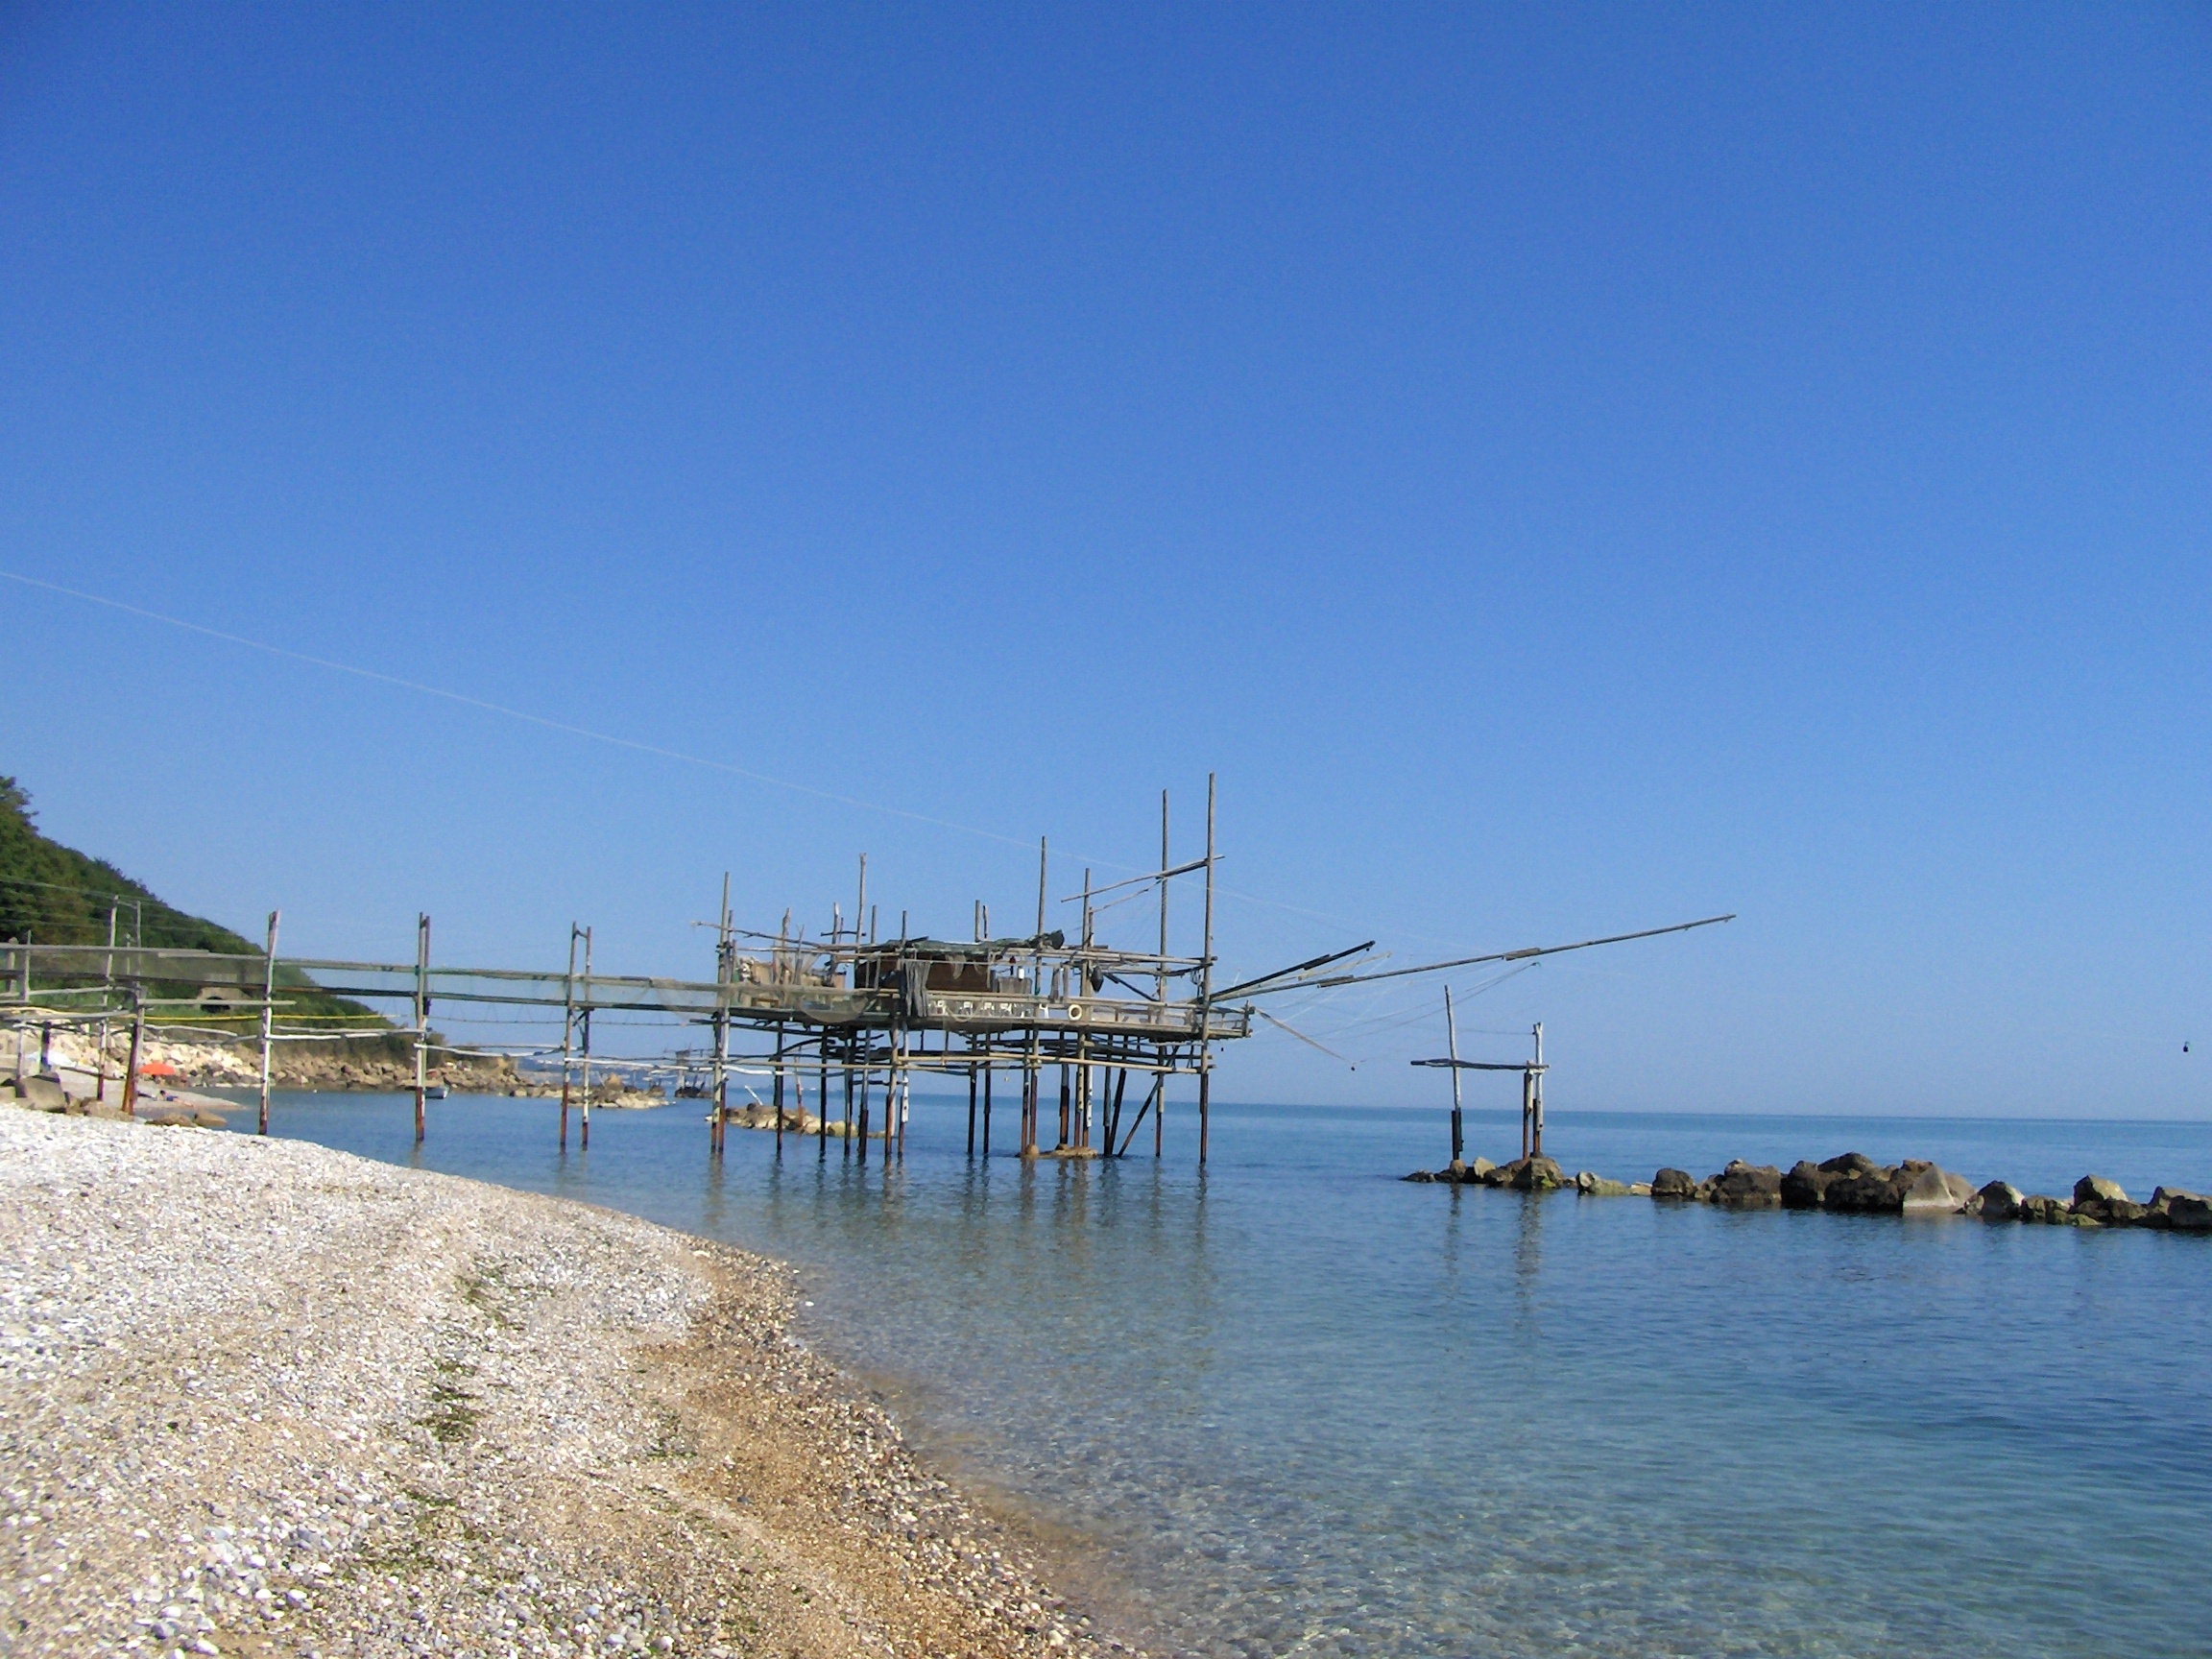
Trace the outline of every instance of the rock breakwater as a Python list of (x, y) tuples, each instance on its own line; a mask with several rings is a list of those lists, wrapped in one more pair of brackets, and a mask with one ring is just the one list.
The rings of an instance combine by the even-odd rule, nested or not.
[(2089, 1227), (2133, 1227), (2212, 1235), (2212, 1198), (2180, 1189), (2158, 1186), (2146, 1203), (2133, 1200), (2116, 1182), (2091, 1173), (2080, 1178), (2069, 1198), (2027, 1193), (2001, 1180), (1981, 1186), (1921, 1159), (1887, 1166), (1861, 1153), (1847, 1152), (1821, 1162), (1800, 1161), (1788, 1170), (1736, 1161), (1702, 1180), (1682, 1169), (1662, 1166), (1647, 1183), (1622, 1183), (1586, 1170), (1570, 1177), (1549, 1157), (1525, 1158), (1498, 1166), (1480, 1158), (1406, 1176), (1407, 1182), (1482, 1186), (1532, 1192), (1571, 1190), (1586, 1196), (1647, 1196), (1660, 1202), (1699, 1203), (1729, 1209), (1823, 1210), (1839, 1214), (1976, 1217), (1991, 1223), (2015, 1222)]

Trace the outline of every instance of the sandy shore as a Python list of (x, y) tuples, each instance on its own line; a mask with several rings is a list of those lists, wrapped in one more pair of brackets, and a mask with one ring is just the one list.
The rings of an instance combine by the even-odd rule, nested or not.
[(787, 1334), (792, 1284), (779, 1265), (613, 1214), (283, 1141), (0, 1110), (0, 1474), (9, 1568), (0, 1594), (0, 1654), (1068, 1654), (1111, 1650), (1045, 1590), (1022, 1543), (920, 1465), (880, 1412)]

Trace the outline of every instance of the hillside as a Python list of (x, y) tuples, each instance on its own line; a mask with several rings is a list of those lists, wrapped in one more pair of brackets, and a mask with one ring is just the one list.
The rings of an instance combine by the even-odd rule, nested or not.
[[(111, 864), (48, 838), (37, 829), (30, 796), (13, 777), (0, 777), (0, 939), (46, 944), (90, 945), (108, 942), (110, 905), (115, 906), (117, 943), (259, 955), (263, 946), (211, 921), (179, 910)], [(343, 1019), (348, 1025), (360, 1026), (374, 1019), (363, 1005), (318, 993), (303, 975), (280, 973), (278, 982), (291, 990), (287, 1021)]]

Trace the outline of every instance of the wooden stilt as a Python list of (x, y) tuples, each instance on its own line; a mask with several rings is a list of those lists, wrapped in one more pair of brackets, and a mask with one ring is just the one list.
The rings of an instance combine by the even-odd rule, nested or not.
[(135, 985), (132, 989), (132, 1025), (122, 1096), (121, 1111), (126, 1118), (134, 1117), (138, 1089), (138, 1079), (144, 1022), (143, 992)]
[(577, 944), (580, 933), (578, 926), (572, 921), (565, 985), (562, 1064), (562, 1088), (559, 1122), (559, 1150), (565, 1151), (571, 1098), (573, 1066), (572, 1062), (575, 1014), (575, 979)]
[(1452, 1064), (1453, 1105), (1451, 1118), (1451, 1161), (1455, 1171), (1463, 1162), (1462, 1089), (1455, 1036), (1455, 1020), (1451, 991), (1448, 985), (1444, 991), (1448, 1031), (1448, 1054)]
[[(273, 1029), (275, 965), (277, 946), (280, 912), (274, 910), (268, 916), (264, 994), (260, 1022), (258, 1111), (257, 1133), (266, 1137), (269, 1127)], [(103, 1054), (102, 1067), (103, 1082), (105, 1077), (105, 1058)]]
[(1199, 1114), (1199, 1162), (1202, 1166), (1207, 1161), (1209, 1146), (1211, 1062), (1211, 1001), (1214, 956), (1214, 902), (1215, 847), (1215, 777), (1209, 773), (1208, 787), (1203, 937), (1198, 1005), (1200, 1037), (1198, 1093)]
[(591, 1108), (591, 1076), (590, 1054), (592, 929), (587, 926), (584, 930), (583, 1007), (581, 1013), (581, 1040), (580, 1073), (582, 1092), (580, 1125), (580, 1150), (588, 1151)]
[(425, 912), (419, 915), (417, 965), (414, 1008), (416, 1031), (414, 1101), (414, 1138), (418, 1145), (425, 1139), (427, 1020), (429, 1010), (428, 976), (430, 920)]
[(784, 1048), (786, 1038), (785, 1026), (779, 1024), (776, 1028), (776, 1064), (773, 1081), (773, 1108), (776, 1119), (775, 1143), (777, 1158), (781, 1158), (783, 1145), (785, 1099), (785, 1065)]

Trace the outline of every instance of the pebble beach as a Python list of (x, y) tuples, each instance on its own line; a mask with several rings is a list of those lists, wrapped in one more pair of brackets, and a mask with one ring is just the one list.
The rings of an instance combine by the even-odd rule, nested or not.
[(1016, 1527), (971, 1503), (913, 1455), (882, 1410), (789, 1334), (796, 1286), (781, 1264), (609, 1212), (284, 1141), (11, 1109), (0, 1112), (0, 1481), (7, 1556), (0, 1604), (0, 1653), (13, 1655), (762, 1655), (1105, 1653), (1116, 1649), (1048, 1590)]

